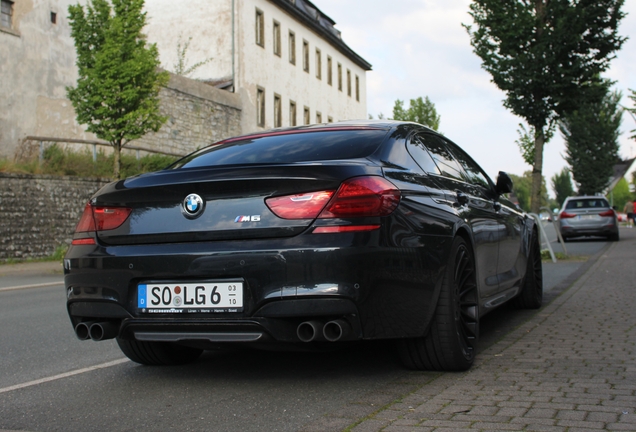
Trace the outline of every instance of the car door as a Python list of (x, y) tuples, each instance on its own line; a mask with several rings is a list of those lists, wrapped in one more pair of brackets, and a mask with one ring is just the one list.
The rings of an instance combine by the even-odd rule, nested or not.
[(481, 195), (490, 202), (497, 221), (498, 245), (499, 256), (497, 266), (498, 292), (505, 291), (517, 284), (524, 270), (522, 251), (522, 236), (524, 220), (523, 214), (509, 201), (503, 197), (497, 196), (493, 183), (474, 160), (460, 148), (452, 143), (447, 143), (468, 176), (466, 181), (481, 191)]
[(471, 227), (473, 234), (477, 272), (480, 283), (480, 295), (487, 297), (498, 291), (498, 283), (497, 273), (499, 254), (498, 244), (502, 228), (495, 210), (493, 197), (488, 195), (487, 190), (467, 181), (469, 177), (453, 154), (447, 142), (437, 135), (426, 133), (419, 133), (412, 137), (410, 149), (413, 155), (423, 151), (428, 153), (434, 162), (434, 167), (423, 167), (443, 190), (449, 205), (459, 218), (467, 222)]

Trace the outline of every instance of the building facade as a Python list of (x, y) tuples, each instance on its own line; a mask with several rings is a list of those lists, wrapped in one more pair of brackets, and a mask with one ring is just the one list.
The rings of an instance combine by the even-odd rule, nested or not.
[[(202, 63), (189, 77), (236, 94), (240, 103), (231, 105), (240, 111), (240, 133), (246, 133), (275, 127), (366, 118), (366, 72), (372, 67), (344, 43), (333, 21), (307, 0), (190, 0), (177, 4), (167, 0), (146, 0), (147, 25), (145, 29), (149, 42), (157, 44), (163, 69), (175, 71), (180, 58), (186, 67)], [(72, 4), (87, 4), (88, 0), (0, 0), (0, 156), (13, 157), (26, 136), (80, 139), (96, 139), (76, 122), (73, 106), (66, 97), (66, 87), (75, 85), (77, 79), (76, 56), (68, 19), (68, 7)]]
[[(346, 45), (332, 20), (307, 0), (190, 0), (175, 7), (174, 2), (167, 0), (148, 0), (145, 5), (148, 16), (147, 33), (149, 41), (156, 43), (159, 49), (162, 67), (173, 71), (180, 58), (187, 66), (204, 63), (193, 72), (191, 77), (234, 90), (241, 98), (243, 110), (242, 125), (243, 133), (263, 129), (344, 120), (366, 118), (366, 73), (372, 66)], [(187, 52), (182, 50), (187, 43)]]
[(39, 0), (21, 1), (0, 0), (1, 13), (0, 30), (0, 156), (12, 157), (22, 140), (29, 135), (64, 137), (80, 139), (93, 139), (92, 134), (87, 134), (82, 126), (75, 121), (75, 111), (66, 96), (65, 87), (74, 85), (77, 79), (77, 70), (75, 64), (75, 50), (68, 21), (68, 6), (78, 2), (74, 0)]

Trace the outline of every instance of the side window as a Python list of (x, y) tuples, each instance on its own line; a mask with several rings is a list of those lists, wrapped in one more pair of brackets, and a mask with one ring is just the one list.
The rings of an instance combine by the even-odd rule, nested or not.
[(264, 15), (263, 11), (262, 11), (257, 8), (255, 14), (255, 32), (256, 38), (255, 40), (257, 45), (264, 47), (265, 42), (264, 41)]
[(440, 173), (434, 161), (422, 142), (418, 138), (417, 136), (412, 136), (406, 148), (411, 156), (422, 169), (424, 172), (439, 175)]
[(458, 146), (452, 143), (447, 143), (451, 149), (457, 160), (459, 162), (467, 176), (466, 181), (473, 184), (481, 186), (487, 189), (492, 189), (492, 184), (487, 176), (479, 166), (473, 161), (471, 157), (467, 154)]
[(433, 135), (425, 134), (420, 134), (417, 136), (429, 152), (439, 171), (440, 175), (462, 181), (466, 180), (466, 176), (459, 164), (444, 141)]

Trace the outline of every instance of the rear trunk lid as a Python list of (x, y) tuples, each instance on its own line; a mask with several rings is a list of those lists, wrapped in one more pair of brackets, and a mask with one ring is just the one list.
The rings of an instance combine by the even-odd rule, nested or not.
[(144, 175), (110, 184), (101, 190), (93, 199), (93, 206), (129, 207), (133, 210), (123, 225), (115, 229), (97, 232), (100, 242), (115, 245), (272, 238), (289, 237), (299, 234), (312, 224), (313, 219), (288, 220), (280, 218), (271, 212), (265, 201), (268, 197), (337, 189), (342, 182), (348, 178), (364, 175), (381, 175), (381, 168), (367, 160), (351, 160), (320, 163), (283, 164), (242, 167), (209, 167), (169, 170)]

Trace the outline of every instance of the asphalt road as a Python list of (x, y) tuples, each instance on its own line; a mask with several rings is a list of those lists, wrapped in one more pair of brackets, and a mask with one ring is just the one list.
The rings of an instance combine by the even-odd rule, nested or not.
[[(55, 431), (199, 430), (230, 431), (297, 431), (304, 425), (365, 395), (369, 397), (412, 373), (404, 369), (396, 357), (391, 343), (357, 344), (347, 349), (328, 353), (298, 353), (231, 350), (205, 353), (195, 364), (177, 367), (143, 367), (125, 359), (114, 341), (93, 342), (76, 340), (65, 310), (65, 295), (61, 275), (20, 275), (0, 276), (0, 430)], [(485, 349), (528, 318), (532, 311), (517, 311), (503, 307), (482, 319), (481, 350)], [(584, 261), (571, 261), (544, 265), (546, 297), (555, 296), (568, 278)], [(593, 255), (607, 245), (605, 240), (587, 240), (566, 243), (571, 256)], [(38, 284), (35, 288), (6, 289)]]

